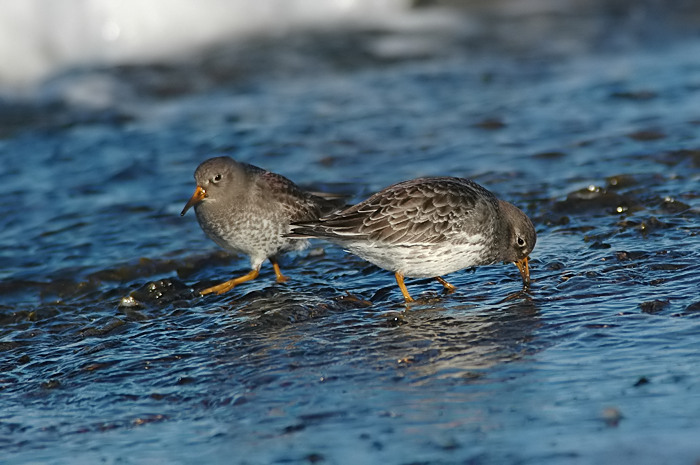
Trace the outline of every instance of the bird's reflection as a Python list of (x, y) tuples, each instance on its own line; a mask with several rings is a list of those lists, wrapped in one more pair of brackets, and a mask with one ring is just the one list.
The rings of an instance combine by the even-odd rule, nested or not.
[[(510, 294), (500, 301), (487, 305), (438, 299), (415, 306), (409, 311), (403, 312), (401, 323), (382, 347), (387, 358), (393, 360), (417, 379), (440, 377), (470, 377), (479, 376), (476, 372), (500, 363), (516, 360), (536, 348), (536, 332), (541, 324), (537, 302), (528, 291), (524, 290)], [(387, 314), (388, 318), (397, 318)]]

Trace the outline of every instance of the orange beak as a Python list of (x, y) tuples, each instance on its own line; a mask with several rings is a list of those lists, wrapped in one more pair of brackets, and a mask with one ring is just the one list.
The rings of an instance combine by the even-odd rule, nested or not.
[(530, 276), (528, 263), (529, 257), (524, 258), (513, 263), (518, 267), (525, 287), (529, 287), (530, 281)]
[(181, 216), (184, 216), (189, 209), (200, 202), (205, 199), (207, 195), (205, 190), (201, 186), (197, 186), (193, 194), (181, 212)]

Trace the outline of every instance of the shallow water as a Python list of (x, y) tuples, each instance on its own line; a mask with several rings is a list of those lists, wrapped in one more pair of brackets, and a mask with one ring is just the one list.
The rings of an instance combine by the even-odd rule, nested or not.
[[(266, 39), (238, 48), (220, 47), (200, 62), (171, 65), (72, 70), (45, 85), (46, 98), (2, 104), (0, 235), (0, 445), (3, 463), (694, 463), (700, 460), (698, 436), (700, 335), (700, 190), (700, 40), (671, 28), (639, 37), (637, 23), (617, 32), (615, 43), (582, 39), (558, 23), (487, 15), (482, 32), (467, 38), (450, 29), (433, 32), (430, 53), (422, 45), (403, 57), (387, 59), (379, 45), (412, 38), (411, 32), (373, 31), (300, 32), (282, 45)], [(454, 175), (472, 178), (528, 213), (537, 227), (538, 243), (532, 255), (532, 288), (524, 292), (515, 266), (492, 266), (446, 277), (458, 290), (447, 296), (434, 280), (406, 280), (418, 303), (406, 308), (392, 275), (324, 243), (281, 261), (289, 283), (275, 284), (271, 266), (264, 265), (261, 277), (222, 296), (197, 297), (194, 291), (247, 270), (247, 258), (228, 256), (205, 238), (192, 215), (178, 216), (194, 187), (192, 173), (199, 162), (221, 151), (285, 175), (309, 189), (339, 192), (356, 201), (393, 182), (424, 175)], [(83, 105), (71, 97), (75, 83), (98, 83), (106, 94)], [(615, 15), (602, 7), (588, 18), (594, 26), (611, 22)], [(245, 70), (226, 66), (236, 56), (259, 58)], [(507, 30), (522, 25), (524, 44), (516, 44)]]

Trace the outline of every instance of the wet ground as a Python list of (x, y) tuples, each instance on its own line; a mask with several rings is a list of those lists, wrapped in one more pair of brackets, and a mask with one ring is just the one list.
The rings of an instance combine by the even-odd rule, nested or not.
[[(0, 447), (3, 463), (485, 463), (699, 463), (700, 362), (700, 40), (693, 32), (695, 10), (667, 10), (651, 2), (633, 14), (610, 7), (551, 15), (501, 15), (487, 9), (457, 27), (457, 15), (445, 27), (414, 31), (387, 29), (298, 32), (283, 42), (264, 38), (222, 46), (186, 63), (72, 70), (43, 85), (39, 98), (1, 103), (0, 292)], [(193, 215), (178, 216), (194, 187), (192, 173), (199, 162), (218, 152), (276, 171), (311, 189), (339, 192), (356, 201), (393, 182), (424, 175), (468, 176), (524, 210), (537, 226), (538, 240), (531, 262), (532, 287), (525, 292), (514, 265), (486, 267), (447, 276), (458, 291), (447, 296), (434, 280), (406, 281), (418, 303), (406, 308), (392, 275), (323, 242), (281, 261), (289, 283), (275, 284), (271, 266), (264, 265), (261, 277), (222, 296), (197, 297), (196, 290), (247, 271), (247, 258), (226, 255), (204, 237)]]

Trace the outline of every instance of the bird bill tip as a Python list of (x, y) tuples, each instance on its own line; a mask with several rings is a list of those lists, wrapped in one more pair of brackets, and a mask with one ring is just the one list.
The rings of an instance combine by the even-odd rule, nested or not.
[(202, 201), (206, 196), (206, 192), (201, 186), (197, 186), (194, 193), (186, 204), (182, 211), (181, 210), (180, 216), (184, 216), (190, 208)]
[(530, 283), (530, 275), (528, 261), (529, 263), (529, 257), (524, 257), (524, 258), (515, 262), (514, 263), (519, 270), (525, 287), (529, 287)]

